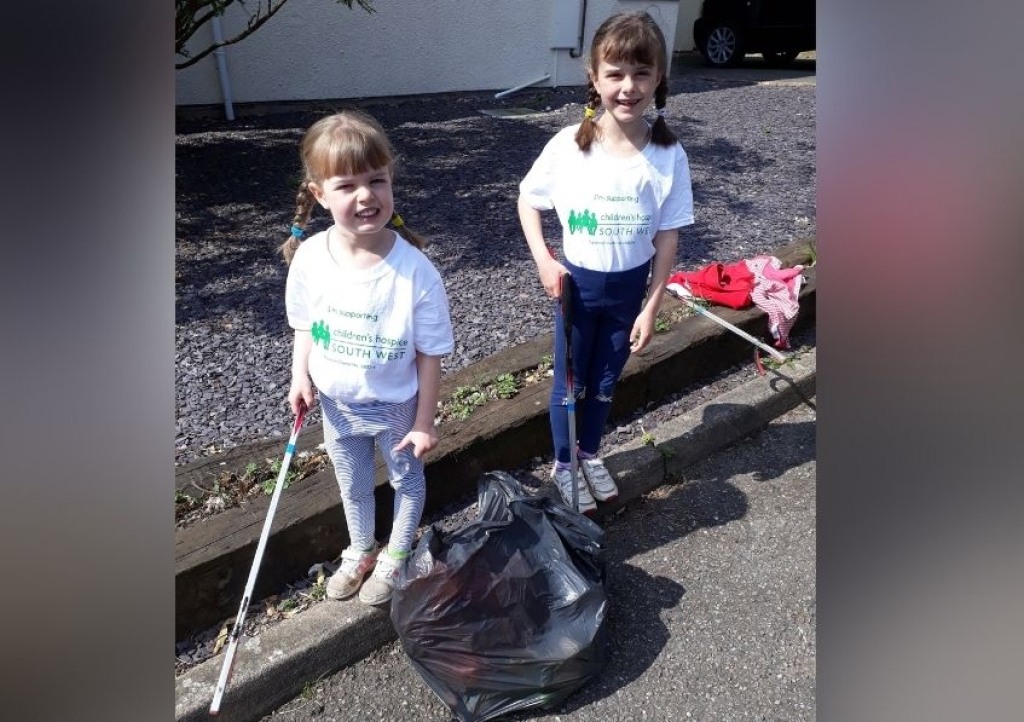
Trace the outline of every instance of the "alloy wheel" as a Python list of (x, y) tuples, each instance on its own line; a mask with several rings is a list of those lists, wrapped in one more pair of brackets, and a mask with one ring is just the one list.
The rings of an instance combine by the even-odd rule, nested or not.
[(715, 65), (726, 65), (733, 61), (735, 57), (738, 43), (738, 39), (734, 30), (728, 26), (716, 26), (710, 33), (705, 44), (707, 57)]

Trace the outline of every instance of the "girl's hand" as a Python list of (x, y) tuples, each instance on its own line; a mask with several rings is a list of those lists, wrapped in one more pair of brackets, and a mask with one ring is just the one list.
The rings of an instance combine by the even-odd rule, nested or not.
[(553, 299), (557, 299), (560, 297), (561, 285), (561, 279), (563, 275), (569, 275), (568, 270), (558, 261), (553, 258), (550, 258), (538, 266), (538, 269), (541, 282), (548, 296)]
[(288, 402), (293, 414), (297, 416), (303, 406), (308, 412), (313, 406), (315, 401), (315, 397), (311, 380), (307, 377), (303, 379), (293, 379), (288, 395)]
[(648, 344), (653, 336), (655, 323), (655, 314), (651, 313), (649, 308), (645, 308), (636, 319), (630, 334), (630, 349), (633, 354), (642, 351)]
[(438, 438), (435, 427), (432, 423), (429, 429), (420, 429), (414, 428), (407, 433), (399, 443), (392, 450), (393, 453), (397, 452), (409, 445), (413, 445), (413, 454), (417, 459), (421, 459), (428, 452), (437, 446), (438, 442)]

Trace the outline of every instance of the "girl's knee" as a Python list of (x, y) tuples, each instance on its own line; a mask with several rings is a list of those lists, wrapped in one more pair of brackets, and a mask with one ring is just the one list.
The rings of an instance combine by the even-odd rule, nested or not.
[(596, 389), (592, 397), (595, 401), (603, 403), (611, 403), (613, 398), (618, 378), (604, 378), (596, 385)]
[(394, 491), (396, 496), (405, 496), (416, 500), (425, 499), (426, 491), (425, 477), (422, 462), (417, 460), (416, 464), (411, 465), (407, 474), (397, 478), (392, 478), (389, 482)]

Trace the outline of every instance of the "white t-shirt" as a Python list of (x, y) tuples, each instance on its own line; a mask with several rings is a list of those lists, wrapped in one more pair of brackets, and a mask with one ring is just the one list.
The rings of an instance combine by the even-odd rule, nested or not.
[(394, 248), (381, 262), (365, 270), (346, 270), (339, 266), (328, 251), (327, 231), (313, 235), (299, 246), (288, 271), (285, 299), (288, 322), (293, 329), (311, 331), (314, 340), (309, 360), (310, 377), (320, 392), (342, 403), (365, 403), (370, 401), (405, 402), (417, 392), (416, 351), (432, 356), (450, 353), (453, 347), (453, 335), (447, 298), (440, 274), (425, 255), (396, 234)]
[(629, 157), (610, 156), (596, 140), (587, 154), (579, 150), (574, 139), (579, 124), (561, 130), (548, 142), (520, 184), (520, 197), (537, 210), (555, 209), (563, 227), (563, 250), (566, 260), (579, 267), (604, 272), (629, 270), (647, 262), (654, 254), (653, 238), (659, 230), (675, 229), (694, 222), (691, 181), (686, 153), (679, 143), (666, 147), (649, 142), (641, 152)]

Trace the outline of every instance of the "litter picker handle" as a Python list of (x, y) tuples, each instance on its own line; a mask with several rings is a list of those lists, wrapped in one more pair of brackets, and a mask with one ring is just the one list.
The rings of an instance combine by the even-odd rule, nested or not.
[(572, 339), (572, 277), (568, 273), (560, 277), (559, 287), (560, 303), (565, 341), (566, 385), (566, 400), (570, 450), (572, 491), (571, 496), (572, 510), (579, 513), (578, 484), (578, 458), (576, 446), (575, 387), (573, 374)]
[(235, 658), (236, 649), (243, 632), (245, 619), (268, 538), (274, 516), (294, 452), (297, 439), (302, 427), (305, 414), (307, 410), (304, 403), (295, 418), (267, 514), (238, 612), (232, 629), (228, 638), (228, 645), (209, 711), (209, 715), (218, 715), (223, 695), (230, 680)]
[(566, 274), (560, 277), (560, 304), (563, 322), (563, 331), (566, 337), (567, 342), (571, 342), (572, 328), (572, 279), (571, 275)]
[(765, 344), (746, 332), (703, 307), (685, 294), (673, 289), (666, 287), (665, 291), (685, 304), (695, 311), (734, 333), (769, 354), (780, 362), (784, 362), (788, 359), (783, 353)]

